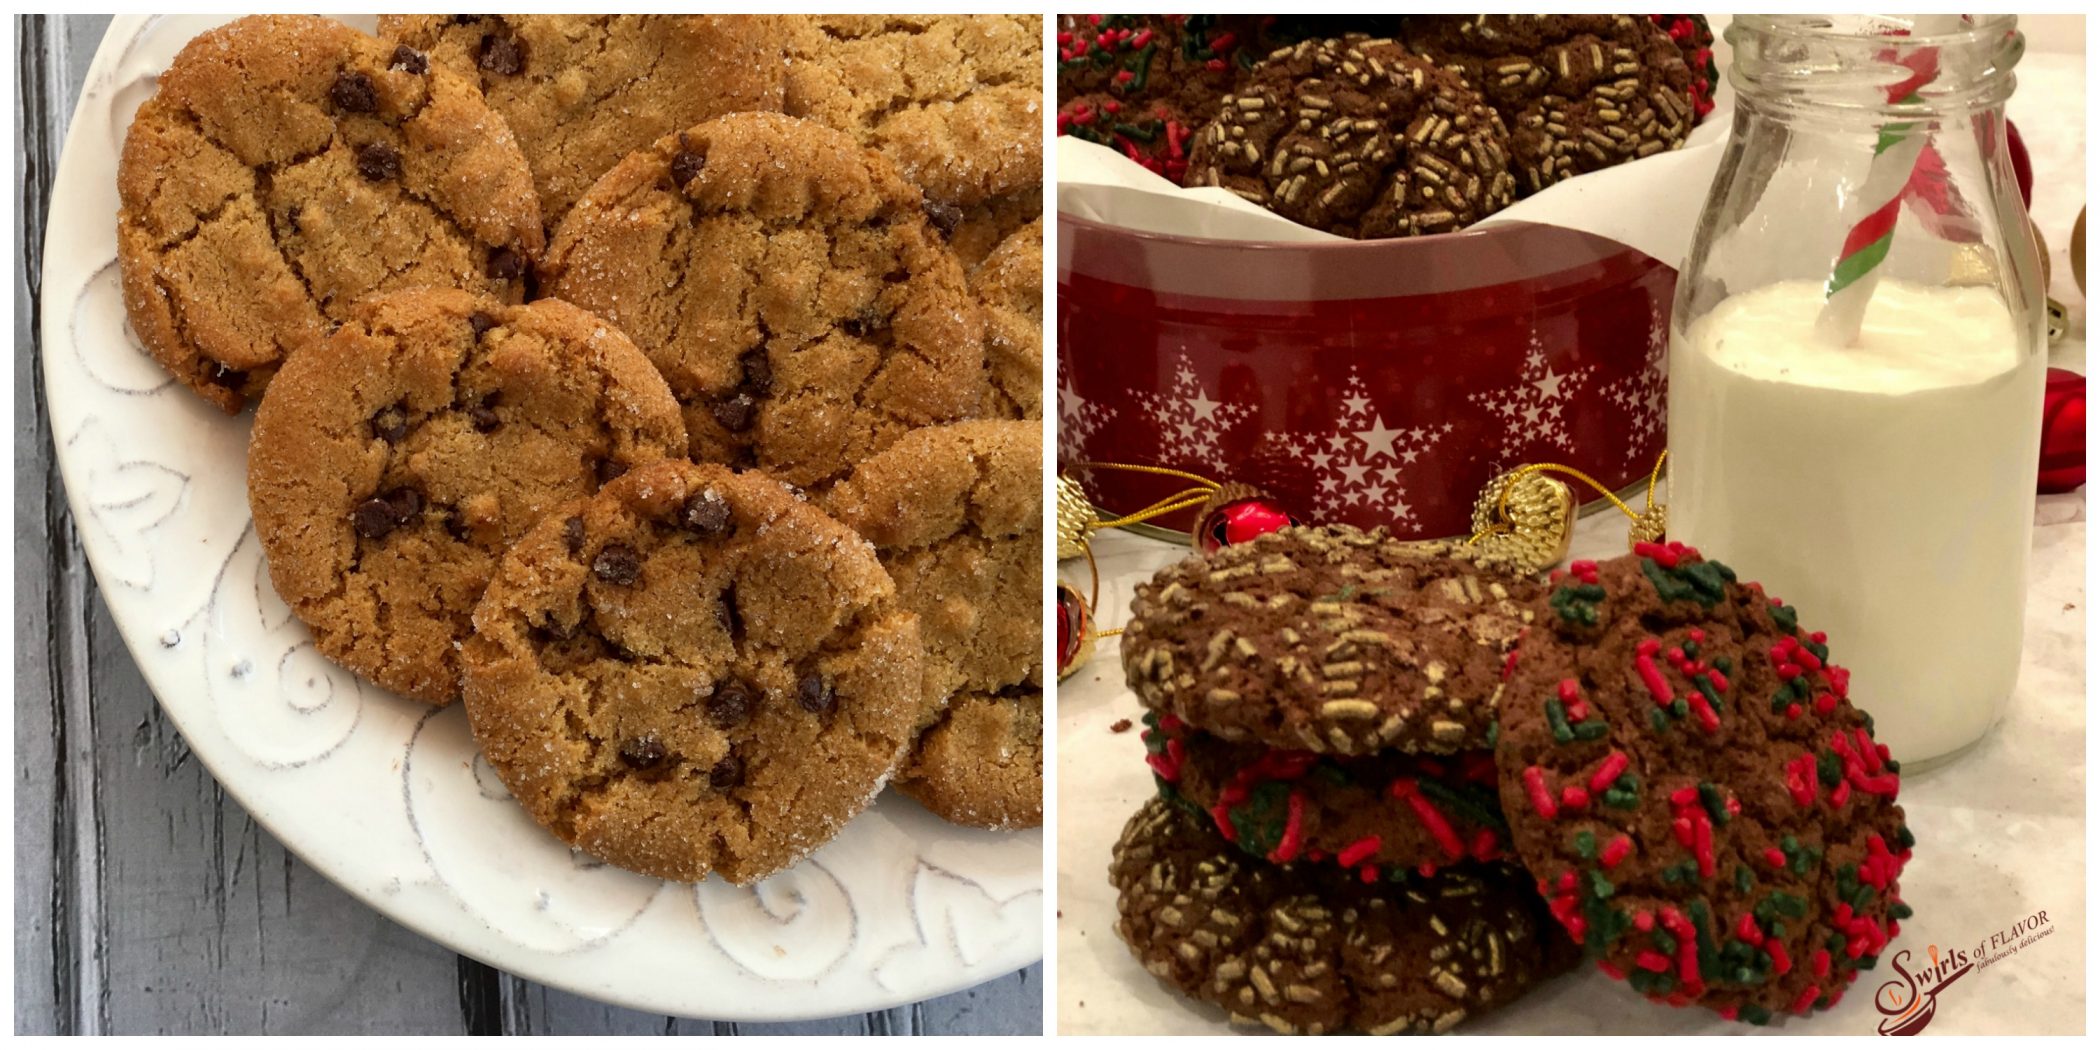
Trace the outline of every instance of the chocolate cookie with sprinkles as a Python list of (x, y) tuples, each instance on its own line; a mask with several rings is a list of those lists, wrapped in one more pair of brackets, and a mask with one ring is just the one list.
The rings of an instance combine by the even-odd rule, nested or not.
[(1576, 954), (1517, 870), (1507, 865), (1476, 865), (1398, 884), (1363, 886), (1306, 865), (1274, 865), (1252, 858), (1222, 841), (1201, 817), (1163, 799), (1152, 799), (1130, 820), (1114, 848), (1109, 881), (1117, 889), (1118, 933), (1149, 972), (1183, 994), (1222, 1006), (1237, 1024), (1262, 1025), (1285, 1034), (1357, 1031), (1375, 1034), (1446, 1032), (1467, 1018), (1505, 1004), (1571, 964)]
[(1914, 842), (1897, 802), (1898, 766), (1873, 738), (1872, 719), (1849, 698), (1849, 674), (1833, 662), (1823, 633), (1803, 631), (1793, 610), (1689, 547), (1639, 544), (1635, 553), (1601, 563), (1577, 561), (1533, 605), (1537, 620), (1516, 649), (1514, 675), (1500, 701), (1496, 757), (1514, 845), (1559, 920), (1603, 971), (1657, 1001), (1708, 1006), (1728, 1017), (1761, 1024), (1780, 1012), (1803, 1014), (1835, 1004), (1862, 970), (1871, 969), (1910, 913), (1897, 884)]
[(1520, 196), (1534, 193), (1563, 179), (1681, 146), (1697, 119), (1690, 91), (1692, 74), (1670, 33), (1642, 15), (1440, 15), (1409, 19), (1406, 36), (1409, 47), (1427, 58), (1463, 73), (1484, 95), (1509, 129), (1512, 165)]
[(1121, 650), (1127, 681), (1143, 704), (1222, 738), (1342, 756), (1387, 751), (1447, 754), (1487, 746), (1507, 652), (1534, 612), (1526, 607), (1541, 590), (1535, 579), (1496, 572), (1465, 557), (1462, 548), (1400, 542), (1380, 531), (1329, 526), (1287, 528), (1167, 567), (1137, 589)]
[(1364, 883), (1432, 874), (1445, 867), (1502, 860), (1508, 852), (1508, 825), (1501, 812), (1494, 756), (1487, 748), (1438, 757), (1387, 752), (1372, 756), (1338, 757), (1247, 742), (1227, 742), (1194, 729), (1176, 717), (1148, 711), (1142, 736), (1161, 797), (1182, 803), (1208, 821), (1219, 836), (1249, 854), (1275, 863), (1334, 864)]

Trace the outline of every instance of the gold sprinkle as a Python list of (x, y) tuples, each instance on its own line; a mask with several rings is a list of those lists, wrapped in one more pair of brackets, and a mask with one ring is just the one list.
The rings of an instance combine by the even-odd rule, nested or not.
[(1320, 683), (1320, 691), (1323, 695), (1336, 696), (1351, 696), (1358, 692), (1359, 684), (1357, 680), (1342, 679), (1344, 680), (1331, 680)]
[(1365, 719), (1376, 718), (1381, 711), (1375, 703), (1362, 700), (1332, 700), (1322, 704), (1321, 711), (1323, 716), (1336, 719)]

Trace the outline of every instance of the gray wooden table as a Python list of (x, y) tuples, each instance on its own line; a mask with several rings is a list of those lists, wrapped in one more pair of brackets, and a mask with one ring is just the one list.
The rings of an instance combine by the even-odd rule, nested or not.
[(365, 907), (290, 854), (220, 790), (161, 712), (114, 628), (79, 546), (55, 464), (37, 362), (38, 294), (48, 184), (86, 71), (108, 22), (108, 16), (29, 17), (14, 21), (17, 88), (16, 366), (16, 713), (15, 1022), (18, 1033), (853, 1034), (1036, 1034), (1042, 1031), (1042, 964), (960, 993), (889, 1011), (800, 1024), (739, 1025), (651, 1015), (608, 1006), (511, 976), (429, 942)]

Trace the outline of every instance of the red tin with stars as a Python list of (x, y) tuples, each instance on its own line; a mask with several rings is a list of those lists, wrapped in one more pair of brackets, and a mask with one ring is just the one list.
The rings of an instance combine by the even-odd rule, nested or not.
[[(1094, 503), (1117, 514), (1135, 510), (1170, 492), (1172, 481), (1128, 471), (1072, 471), (1084, 460), (1158, 465), (1260, 487), (1303, 521), (1386, 527), (1407, 538), (1465, 535), (1475, 498), (1494, 474), (1526, 462), (1556, 462), (1582, 469), (1616, 490), (1646, 479), (1663, 447), (1666, 342), (1675, 271), (1645, 254), (1577, 230), (1513, 223), (1457, 233), (1386, 241), (1282, 243), (1207, 240), (1147, 233), (1059, 215), (1057, 272), (1058, 455), (1061, 469), (1077, 474)], [(1158, 523), (1185, 531), (1193, 526), (1186, 512)]]

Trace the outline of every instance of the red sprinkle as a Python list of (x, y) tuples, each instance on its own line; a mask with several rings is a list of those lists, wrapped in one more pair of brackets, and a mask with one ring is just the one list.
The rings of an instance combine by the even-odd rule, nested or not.
[(1563, 786), (1559, 802), (1564, 809), (1581, 811), (1588, 808), (1590, 801), (1589, 795), (1580, 785), (1568, 784)]
[(1832, 791), (1830, 797), (1830, 804), (1834, 807), (1842, 806), (1849, 799), (1851, 792), (1851, 783), (1847, 781), (1840, 781)]
[(1794, 1001), (1790, 1008), (1792, 1012), (1798, 1015), (1807, 1015), (1815, 1002), (1821, 995), (1821, 987), (1812, 984), (1804, 988)]
[(1788, 720), (1797, 720), (1803, 715), (1803, 709), (1799, 703), (1789, 703), (1785, 711), (1785, 715)]
[(1644, 970), (1659, 973), (1667, 972), (1671, 967), (1671, 961), (1669, 957), (1651, 949), (1643, 949), (1634, 961), (1635, 965)]
[(1679, 564), (1679, 552), (1673, 551), (1664, 545), (1651, 542), (1642, 542), (1634, 545), (1633, 551), (1636, 555), (1652, 559), (1664, 569), (1676, 569)]
[(1635, 661), (1637, 670), (1651, 696), (1659, 706), (1668, 706), (1674, 699), (1674, 695), (1653, 659), (1654, 653), (1659, 647), (1659, 641), (1649, 639), (1639, 644)]
[(1361, 881), (1367, 884), (1375, 884), (1379, 878), (1379, 870), (1375, 865), (1365, 864), (1358, 872)]
[(1635, 929), (1640, 932), (1645, 933), (1652, 932), (1655, 926), (1655, 918), (1652, 912), (1645, 910), (1635, 912), (1633, 921)]
[(1305, 799), (1302, 792), (1294, 790), (1288, 796), (1285, 829), (1277, 846), (1267, 857), (1273, 863), (1285, 863), (1295, 858), (1301, 851), (1303, 844), (1303, 822)]
[(1491, 829), (1483, 828), (1476, 831), (1470, 855), (1475, 861), (1487, 861), (1495, 859), (1499, 854), (1499, 845), (1495, 834)]
[(1632, 846), (1630, 838), (1623, 833), (1614, 837), (1601, 851), (1599, 857), (1600, 862), (1605, 869), (1613, 869), (1631, 852)]
[(1589, 779), (1589, 789), (1592, 795), (1601, 794), (1610, 788), (1630, 765), (1630, 761), (1624, 753), (1614, 750), (1603, 760), (1598, 769)]
[(1559, 699), (1566, 703), (1580, 699), (1580, 691), (1579, 684), (1575, 679), (1569, 678), (1560, 680), (1557, 686), (1557, 692)]
[(1226, 841), (1236, 843), (1238, 839), (1238, 833), (1231, 823), (1230, 818), (1230, 808), (1225, 802), (1221, 801), (1211, 809), (1211, 814), (1218, 831)]
[(1558, 808), (1552, 796), (1546, 788), (1543, 770), (1535, 765), (1526, 768), (1522, 775), (1524, 786), (1535, 810), (1542, 819), (1551, 820), (1557, 819)]
[(1819, 979), (1827, 977), (1831, 967), (1831, 957), (1828, 950), (1819, 948), (1811, 957), (1811, 972)]
[(1606, 959), (1598, 959), (1597, 968), (1611, 978), (1618, 980), (1625, 980), (1627, 975), (1625, 971)]
[(1778, 847), (1768, 847), (1763, 854), (1764, 858), (1768, 864), (1775, 869), (1780, 869), (1786, 866), (1787, 860), (1783, 852)]
[(1448, 858), (1454, 861), (1464, 859), (1465, 849), (1459, 837), (1447, 819), (1430, 800), (1416, 792), (1406, 796), (1406, 800), (1420, 821), (1436, 840)]
[(1348, 868), (1356, 868), (1378, 853), (1382, 845), (1380, 836), (1370, 835), (1353, 842), (1336, 854), (1336, 860), (1342, 866)]
[(1792, 962), (1781, 941), (1775, 938), (1763, 945), (1773, 960), (1775, 975), (1784, 975), (1792, 969)]
[(1518, 657), (1518, 650), (1512, 648), (1506, 657), (1504, 666), (1501, 675), (1502, 680), (1507, 681), (1512, 675), (1517, 665)]

